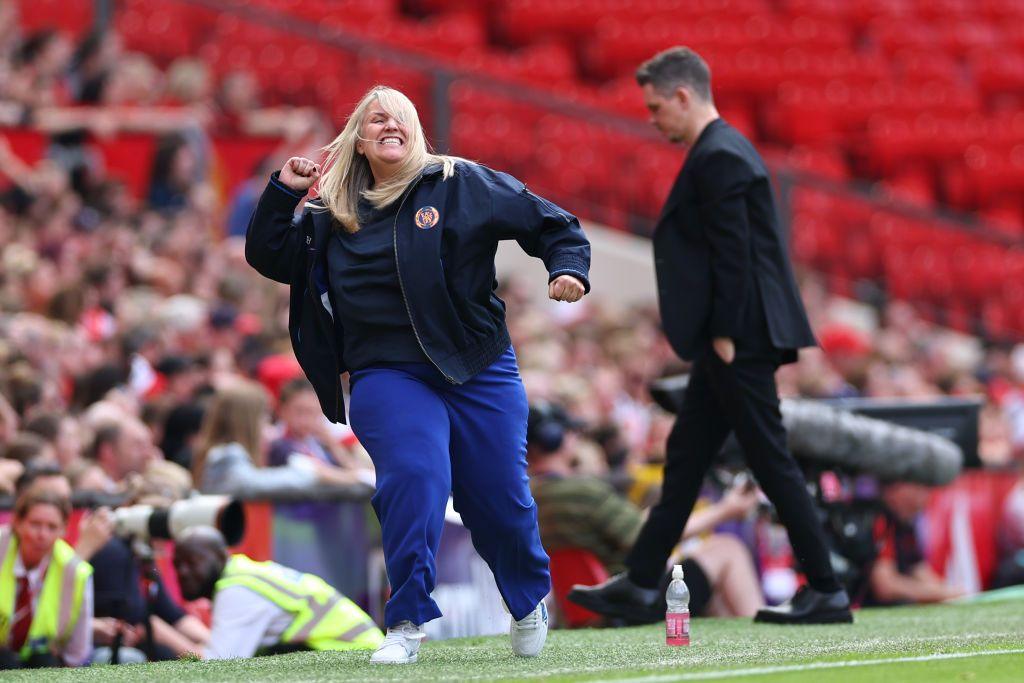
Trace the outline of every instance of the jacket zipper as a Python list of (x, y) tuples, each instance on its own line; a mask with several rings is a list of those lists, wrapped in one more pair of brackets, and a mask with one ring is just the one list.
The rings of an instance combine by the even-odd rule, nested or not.
[(416, 187), (416, 182), (406, 192), (403, 196), (397, 211), (393, 229), (393, 244), (395, 256), (396, 272), (400, 287), (401, 294), (403, 299), (414, 335), (422, 351), (431, 363), (444, 377), (448, 382), (454, 385), (459, 384), (456, 380), (445, 373), (429, 354), (426, 349), (415, 325), (410, 307), (407, 299), (399, 263), (399, 257), (397, 239), (398, 224), (401, 212), (408, 197)]

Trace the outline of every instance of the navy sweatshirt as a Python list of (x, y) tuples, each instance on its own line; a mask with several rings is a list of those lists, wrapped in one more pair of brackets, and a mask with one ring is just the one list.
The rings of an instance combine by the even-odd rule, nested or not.
[(394, 362), (429, 362), (416, 340), (398, 281), (393, 242), (393, 225), (398, 206), (397, 202), (378, 211), (367, 200), (361, 200), (358, 213), (361, 227), (356, 233), (349, 233), (338, 227), (328, 242), (327, 263), (330, 291), (337, 306), (336, 313), (345, 332), (342, 352), (348, 370), (359, 370), (375, 364)]

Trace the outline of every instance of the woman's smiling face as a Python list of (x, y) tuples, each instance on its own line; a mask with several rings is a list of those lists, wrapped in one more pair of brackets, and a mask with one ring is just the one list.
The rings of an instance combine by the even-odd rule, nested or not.
[(375, 101), (370, 106), (364, 118), (361, 128), (360, 139), (357, 143), (357, 151), (364, 154), (375, 171), (374, 175), (379, 176), (377, 170), (400, 164), (408, 153), (408, 131), (393, 115), (388, 113)]

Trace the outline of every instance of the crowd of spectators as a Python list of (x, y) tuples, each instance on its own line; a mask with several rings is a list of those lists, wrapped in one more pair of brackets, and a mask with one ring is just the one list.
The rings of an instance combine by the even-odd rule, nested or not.
[[(368, 458), (346, 427), (327, 424), (293, 360), (286, 326), (287, 290), (258, 276), (243, 260), (244, 224), (268, 174), (292, 154), (314, 155), (334, 131), (314, 111), (261, 109), (255, 79), (240, 71), (215, 82), (202, 62), (184, 56), (162, 71), (143, 55), (124, 52), (115, 33), (91, 33), (75, 41), (54, 30), (22, 35), (16, 20), (16, 3), (0, 3), (0, 492), (13, 496), (25, 486), (51, 489), (119, 501), (172, 501), (193, 491), (271, 495), (321, 484), (372, 483)], [(660, 334), (655, 307), (620, 309), (607, 304), (598, 288), (571, 312), (556, 304), (532, 304), (526, 290), (534, 284), (509, 279), (500, 292), (509, 304), (509, 325), (530, 401), (557, 403), (579, 423), (569, 465), (574, 473), (608, 480), (637, 506), (650, 504), (672, 417), (655, 406), (647, 388), (652, 379), (685, 370)], [(929, 398), (945, 395), (982, 395), (980, 454), (986, 466), (1019, 467), (1024, 463), (1024, 345), (1008, 348), (933, 327), (903, 303), (874, 300), (870, 305), (832, 297), (812, 274), (802, 276), (802, 291), (823, 348), (803, 353), (799, 364), (783, 368), (777, 377), (783, 396), (828, 397), (847, 396)], [(101, 586), (138, 585), (138, 580), (103, 577), (104, 568), (130, 565), (131, 554), (116, 537), (105, 513), (95, 513), (82, 525), (80, 555), (104, 553), (115, 559), (97, 564), (93, 641), (98, 645), (140, 643), (138, 605), (123, 597), (103, 604)], [(224, 129), (280, 137), (282, 145), (254, 170), (249, 181), (224, 193), (210, 182), (210, 133)], [(123, 129), (158, 136), (148, 191), (138, 198), (98, 163), (91, 142)], [(159, 614), (163, 656), (173, 656), (201, 644), (205, 631), (171, 603)], [(29, 164), (6, 143), (4, 128), (30, 128), (49, 136), (43, 160)], [(1024, 483), (1007, 503), (1005, 551), (1013, 555), (1024, 542)]]

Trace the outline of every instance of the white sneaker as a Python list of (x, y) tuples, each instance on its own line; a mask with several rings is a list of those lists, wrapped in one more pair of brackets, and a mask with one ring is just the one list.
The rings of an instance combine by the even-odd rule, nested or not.
[(426, 634), (421, 631), (420, 627), (409, 621), (403, 621), (395, 626), (388, 629), (384, 640), (372, 656), (370, 662), (377, 664), (405, 664), (417, 662), (417, 654), (422, 640)]
[(517, 621), (513, 619), (510, 626), (511, 645), (515, 654), (524, 657), (533, 657), (539, 654), (544, 645), (548, 629), (548, 612), (545, 604), (542, 600), (532, 612), (522, 619)]

